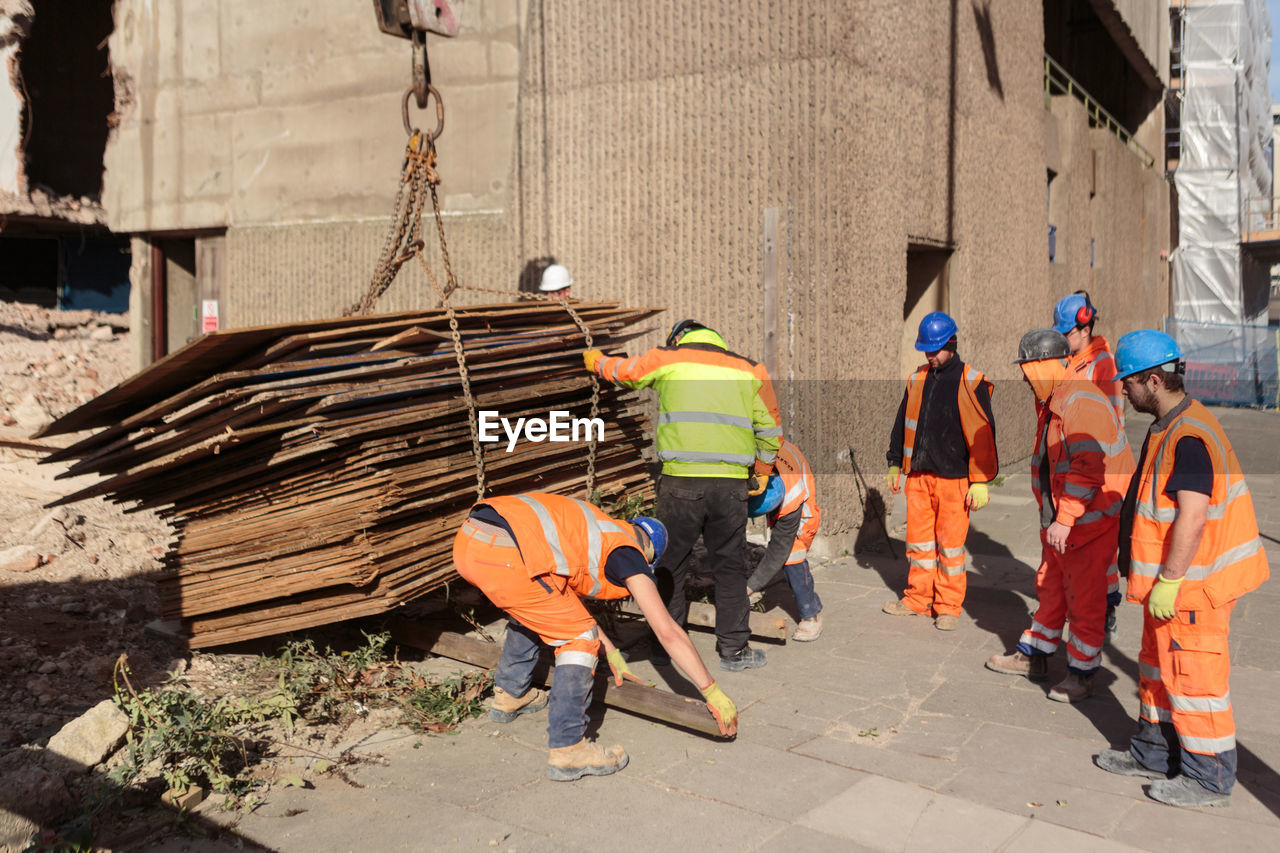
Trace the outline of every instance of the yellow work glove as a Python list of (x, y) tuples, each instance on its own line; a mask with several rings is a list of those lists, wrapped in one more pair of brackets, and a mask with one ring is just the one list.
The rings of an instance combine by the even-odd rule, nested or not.
[(899, 491), (901, 474), (901, 466), (893, 465), (890, 466), (886, 475), (886, 480), (888, 488), (895, 494)]
[(766, 473), (762, 475), (758, 474), (750, 477), (748, 481), (749, 488), (748, 493), (749, 496), (756, 496), (763, 493), (767, 486), (769, 477)]
[(706, 701), (707, 706), (718, 724), (721, 734), (727, 737), (735, 735), (737, 731), (737, 710), (735, 705), (732, 701), (722, 690), (714, 680), (708, 687), (700, 691)]
[(989, 501), (988, 488), (987, 483), (972, 483), (969, 487), (965, 502), (966, 508), (970, 510), (979, 510), (986, 506)]
[(1148, 612), (1157, 620), (1168, 620), (1174, 618), (1176, 611), (1176, 601), (1179, 589), (1184, 578), (1170, 579), (1157, 574), (1156, 583), (1149, 594), (1148, 605)]
[(583, 356), (584, 366), (588, 371), (595, 372), (598, 362), (604, 357), (604, 353), (598, 349), (590, 349), (583, 352)]
[(640, 684), (644, 684), (643, 680), (633, 674), (621, 652), (617, 648), (606, 653), (607, 661), (613, 676), (615, 686), (622, 686), (624, 679)]

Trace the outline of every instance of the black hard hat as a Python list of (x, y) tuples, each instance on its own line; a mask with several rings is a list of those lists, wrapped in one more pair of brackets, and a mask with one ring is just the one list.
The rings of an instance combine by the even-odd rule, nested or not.
[(1070, 358), (1070, 346), (1065, 336), (1051, 328), (1041, 328), (1032, 330), (1023, 335), (1020, 341), (1018, 358), (1012, 363), (1018, 364), (1056, 358)]
[(683, 335), (691, 330), (707, 328), (704, 324), (692, 319), (683, 319), (673, 325), (666, 340), (666, 346), (671, 347), (676, 346)]

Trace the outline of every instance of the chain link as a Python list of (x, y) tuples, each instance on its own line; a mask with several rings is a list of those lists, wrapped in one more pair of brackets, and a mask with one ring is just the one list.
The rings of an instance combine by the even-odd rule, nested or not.
[[(395, 218), (384, 241), (383, 247), (365, 296), (345, 311), (344, 316), (370, 314), (377, 300), (394, 281), (402, 266), (412, 258), (417, 258), (430, 284), (439, 296), (441, 307), (446, 311), (468, 417), (468, 423), (476, 469), (476, 500), (483, 500), (486, 488), (486, 474), (483, 450), (479, 437), (478, 410), (473, 393), (457, 316), (450, 302), (452, 294), (459, 289), (512, 296), (512, 291), (459, 285), (451, 262), (437, 189), (441, 179), (436, 167), (435, 134), (424, 135), (414, 128), (407, 144), (400, 182), (395, 201)], [(427, 193), (430, 197), (446, 278), (445, 287), (441, 287), (425, 257), (425, 245), (422, 239), (422, 215)], [(527, 299), (559, 303), (583, 334), (586, 350), (595, 347), (590, 327), (567, 301), (547, 294), (520, 294)], [(595, 492), (598, 443), (594, 431), (589, 429), (586, 487), (586, 497), (589, 501)], [(598, 419), (600, 407), (600, 377), (592, 371), (591, 377), (590, 420)]]

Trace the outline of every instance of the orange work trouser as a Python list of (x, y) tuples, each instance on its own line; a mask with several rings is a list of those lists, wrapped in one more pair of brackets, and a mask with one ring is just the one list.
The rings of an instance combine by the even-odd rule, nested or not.
[(1046, 543), (1042, 529), (1042, 562), (1036, 574), (1035, 586), (1039, 604), (1030, 627), (1021, 637), (1019, 648), (1023, 653), (1048, 655), (1055, 652), (1062, 636), (1064, 624), (1070, 622), (1070, 638), (1067, 644), (1069, 669), (1082, 674), (1092, 673), (1099, 668), (1105, 630), (1108, 577), (1116, 559), (1118, 527), (1118, 521), (1100, 532), (1083, 530), (1094, 535), (1086, 541), (1076, 544), (1076, 530), (1068, 537), (1066, 554), (1060, 554)]
[(966, 590), (965, 545), (970, 519), (965, 504), (969, 483), (967, 479), (942, 478), (927, 472), (912, 472), (906, 479), (904, 487), (907, 504), (906, 552), (909, 564), (908, 586), (903, 601), (906, 606), (924, 615), (960, 615)]
[[(1228, 638), (1230, 617), (1235, 601), (1221, 607), (1192, 611), (1178, 609), (1172, 620), (1157, 620), (1146, 611), (1139, 660), (1139, 731), (1131, 741), (1131, 750), (1143, 765), (1155, 770), (1177, 771), (1196, 779), (1208, 789), (1228, 794), (1235, 780), (1236, 764), (1235, 728), (1228, 686), (1230, 670)], [(1171, 724), (1178, 742), (1172, 744), (1161, 726)]]
[(596, 623), (575, 592), (568, 588), (564, 577), (551, 573), (530, 578), (518, 549), (509, 536), (497, 529), (468, 520), (464, 523), (455, 539), (453, 554), (454, 563), (460, 575), (482, 591), (492, 603), (539, 636), (542, 641), (555, 649), (557, 667), (569, 662), (594, 670), (600, 645)]

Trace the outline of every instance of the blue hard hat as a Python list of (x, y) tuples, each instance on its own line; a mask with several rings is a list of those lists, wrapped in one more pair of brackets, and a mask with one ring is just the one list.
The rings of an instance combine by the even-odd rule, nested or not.
[(943, 312), (932, 312), (924, 317), (919, 326), (918, 336), (915, 345), (915, 349), (922, 352), (934, 352), (940, 350), (957, 335), (957, 326), (954, 320), (947, 314)]
[(1184, 355), (1174, 338), (1160, 331), (1149, 329), (1142, 329), (1125, 334), (1118, 341), (1115, 356), (1117, 368), (1116, 380), (1120, 380), (1135, 373), (1167, 363), (1181, 360)]
[(781, 505), (784, 495), (784, 485), (780, 476), (773, 474), (768, 479), (766, 487), (761, 493), (748, 498), (748, 516), (753, 517), (765, 515), (774, 511)]
[(1054, 311), (1054, 329), (1061, 334), (1066, 334), (1076, 329), (1087, 325), (1096, 319), (1096, 312), (1086, 295), (1080, 291), (1069, 295), (1058, 301)]
[(631, 524), (645, 532), (653, 546), (654, 556), (650, 563), (651, 567), (657, 564), (667, 547), (669, 539), (668, 533), (664, 524), (656, 518), (641, 516), (631, 519)]

